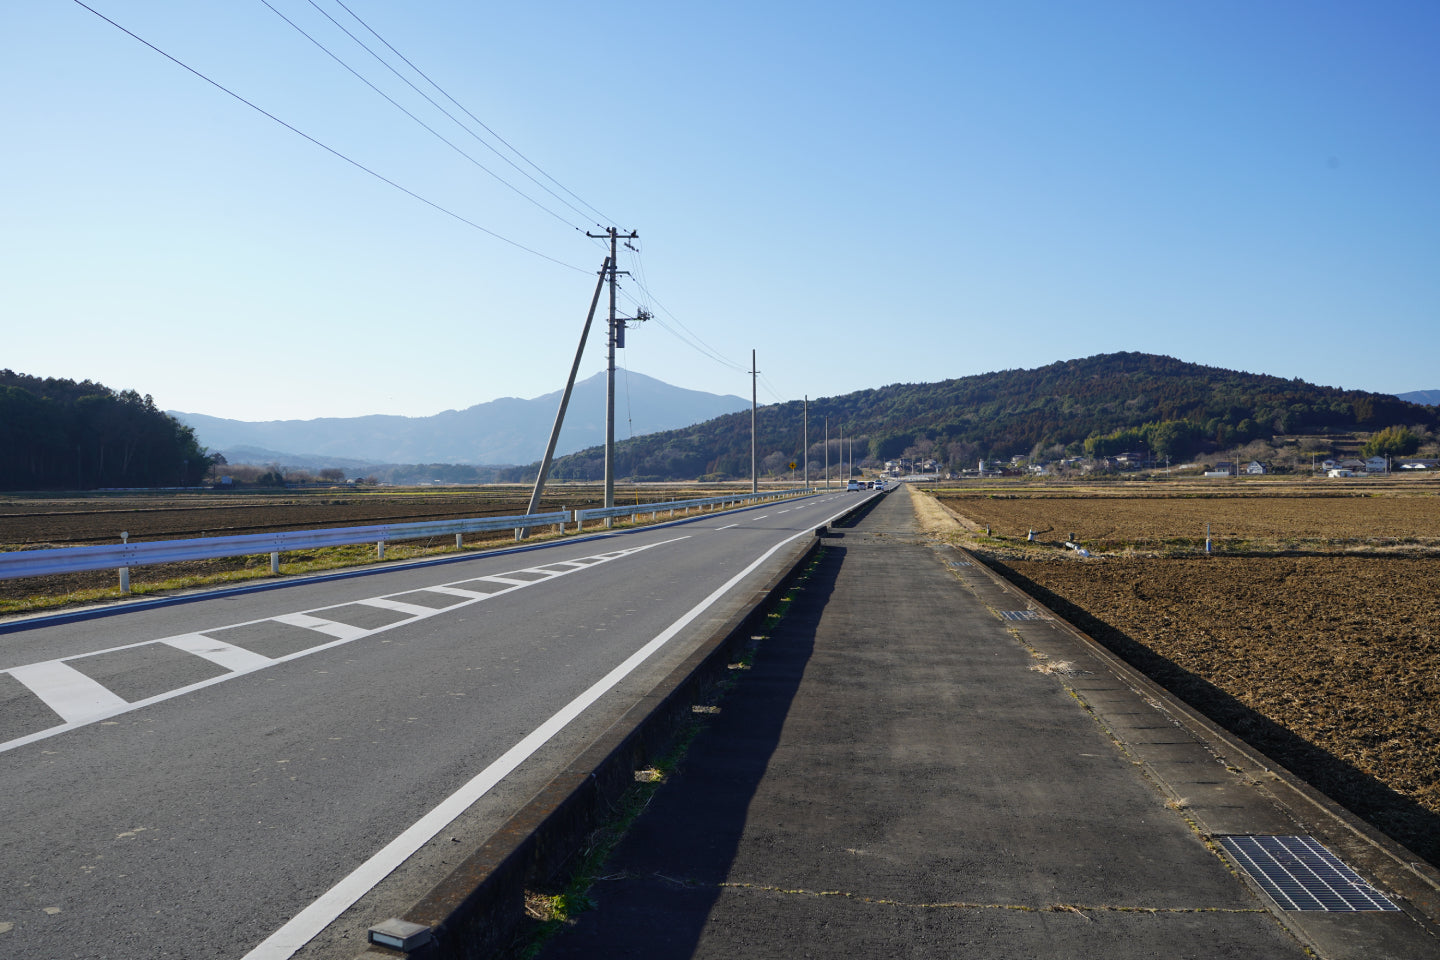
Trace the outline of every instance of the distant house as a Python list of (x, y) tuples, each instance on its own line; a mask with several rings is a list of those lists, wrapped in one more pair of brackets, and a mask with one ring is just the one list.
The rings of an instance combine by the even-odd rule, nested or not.
[(1387, 473), (1389, 465), (1387, 459), (1382, 456), (1374, 456), (1364, 460), (1364, 470), (1368, 473)]
[(1251, 461), (1244, 469), (1246, 474), (1253, 475), (1263, 475), (1269, 472), (1267, 468), (1264, 464), (1257, 461)]
[(1218, 474), (1233, 475), (1237, 474), (1236, 468), (1234, 462), (1224, 461), (1216, 463), (1212, 472)]
[(1342, 478), (1353, 477), (1354, 473), (1350, 470), (1345, 468), (1333, 468), (1327, 471), (1328, 478)]
[(1354, 472), (1364, 472), (1366, 469), (1366, 462), (1362, 460), (1350, 458), (1342, 459), (1335, 463), (1334, 467), (1340, 469), (1345, 469)]

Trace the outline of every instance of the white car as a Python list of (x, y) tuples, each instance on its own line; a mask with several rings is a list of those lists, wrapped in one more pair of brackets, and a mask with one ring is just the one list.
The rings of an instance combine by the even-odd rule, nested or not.
[(859, 491), (861, 488), (859, 481), (853, 480), (849, 480), (847, 487), (847, 491)]

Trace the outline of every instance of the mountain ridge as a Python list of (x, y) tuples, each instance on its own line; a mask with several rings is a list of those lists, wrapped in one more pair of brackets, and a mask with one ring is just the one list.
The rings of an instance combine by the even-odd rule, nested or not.
[[(1393, 395), (1315, 385), (1302, 380), (1194, 364), (1161, 355), (1121, 352), (1059, 362), (1027, 370), (1007, 370), (927, 384), (896, 384), (808, 402), (810, 463), (821, 461), (820, 427), (826, 420), (832, 442), (839, 434), (855, 445), (855, 461), (883, 462), (919, 449), (947, 464), (972, 468), (980, 458), (1097, 456), (1142, 449), (1151, 456), (1180, 458), (1217, 451), (1234, 451), (1248, 443), (1289, 434), (1379, 430), (1396, 424), (1440, 432), (1440, 409), (1409, 403)], [(647, 435), (616, 445), (620, 474), (648, 479), (749, 477), (751, 469), (750, 416), (733, 413), (693, 427)], [(763, 474), (802, 456), (802, 403), (794, 401), (760, 409), (754, 450)], [(604, 450), (590, 447), (559, 460), (552, 475), (559, 479), (592, 480), (599, 476)]]
[[(504, 397), (459, 410), (447, 410), (424, 418), (377, 414), (348, 418), (318, 418), (310, 420), (240, 421), (181, 411), (167, 411), (170, 416), (193, 429), (200, 443), (231, 458), (229, 451), (259, 450), (271, 455), (269, 459), (295, 464), (365, 464), (440, 463), (498, 465), (526, 463), (540, 459), (549, 436), (562, 392), (558, 390), (530, 399)], [(617, 432), (641, 434), (693, 425), (748, 406), (750, 402), (734, 395), (719, 395), (677, 387), (645, 375), (629, 371), (617, 386)], [(557, 450), (563, 453), (603, 442), (606, 375), (600, 372), (575, 384)]]

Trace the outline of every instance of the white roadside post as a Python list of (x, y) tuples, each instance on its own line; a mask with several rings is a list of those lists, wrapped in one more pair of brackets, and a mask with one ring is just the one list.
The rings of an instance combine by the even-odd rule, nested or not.
[[(120, 592), (127, 595), (131, 593), (130, 584), (130, 568), (127, 566), (119, 568), (119, 582)], [(123, 544), (128, 544), (128, 532), (122, 532), (120, 536)]]

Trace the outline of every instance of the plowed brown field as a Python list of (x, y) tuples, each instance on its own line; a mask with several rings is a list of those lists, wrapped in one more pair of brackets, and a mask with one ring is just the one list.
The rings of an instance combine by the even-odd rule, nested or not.
[(1204, 543), (1207, 527), (1217, 544), (1269, 542), (1281, 547), (1288, 542), (1311, 541), (1333, 547), (1364, 544), (1440, 544), (1440, 497), (1430, 490), (1402, 495), (1186, 495), (1169, 497), (1150, 494), (1119, 494), (1026, 496), (1011, 494), (940, 495), (943, 503), (999, 536), (1024, 539), (1032, 529), (1041, 541), (1062, 541), (1071, 537), (1090, 549), (1142, 548)]
[[(1253, 534), (1242, 545), (1270, 555), (1139, 555), (1131, 549), (1085, 559), (1052, 547), (1022, 549), (978, 537), (972, 548), (1041, 601), (1247, 741), (1433, 862), (1440, 865), (1440, 555), (1424, 544), (1440, 534), (1440, 498), (1429, 497), (1172, 499), (948, 497), (945, 505), (979, 525), (1023, 542), (1029, 528), (1060, 531), (1040, 539), (1062, 541), (1072, 528), (1083, 543), (1162, 546), (1209, 515)], [(1395, 543), (1407, 545), (1405, 556), (1393, 555)]]

